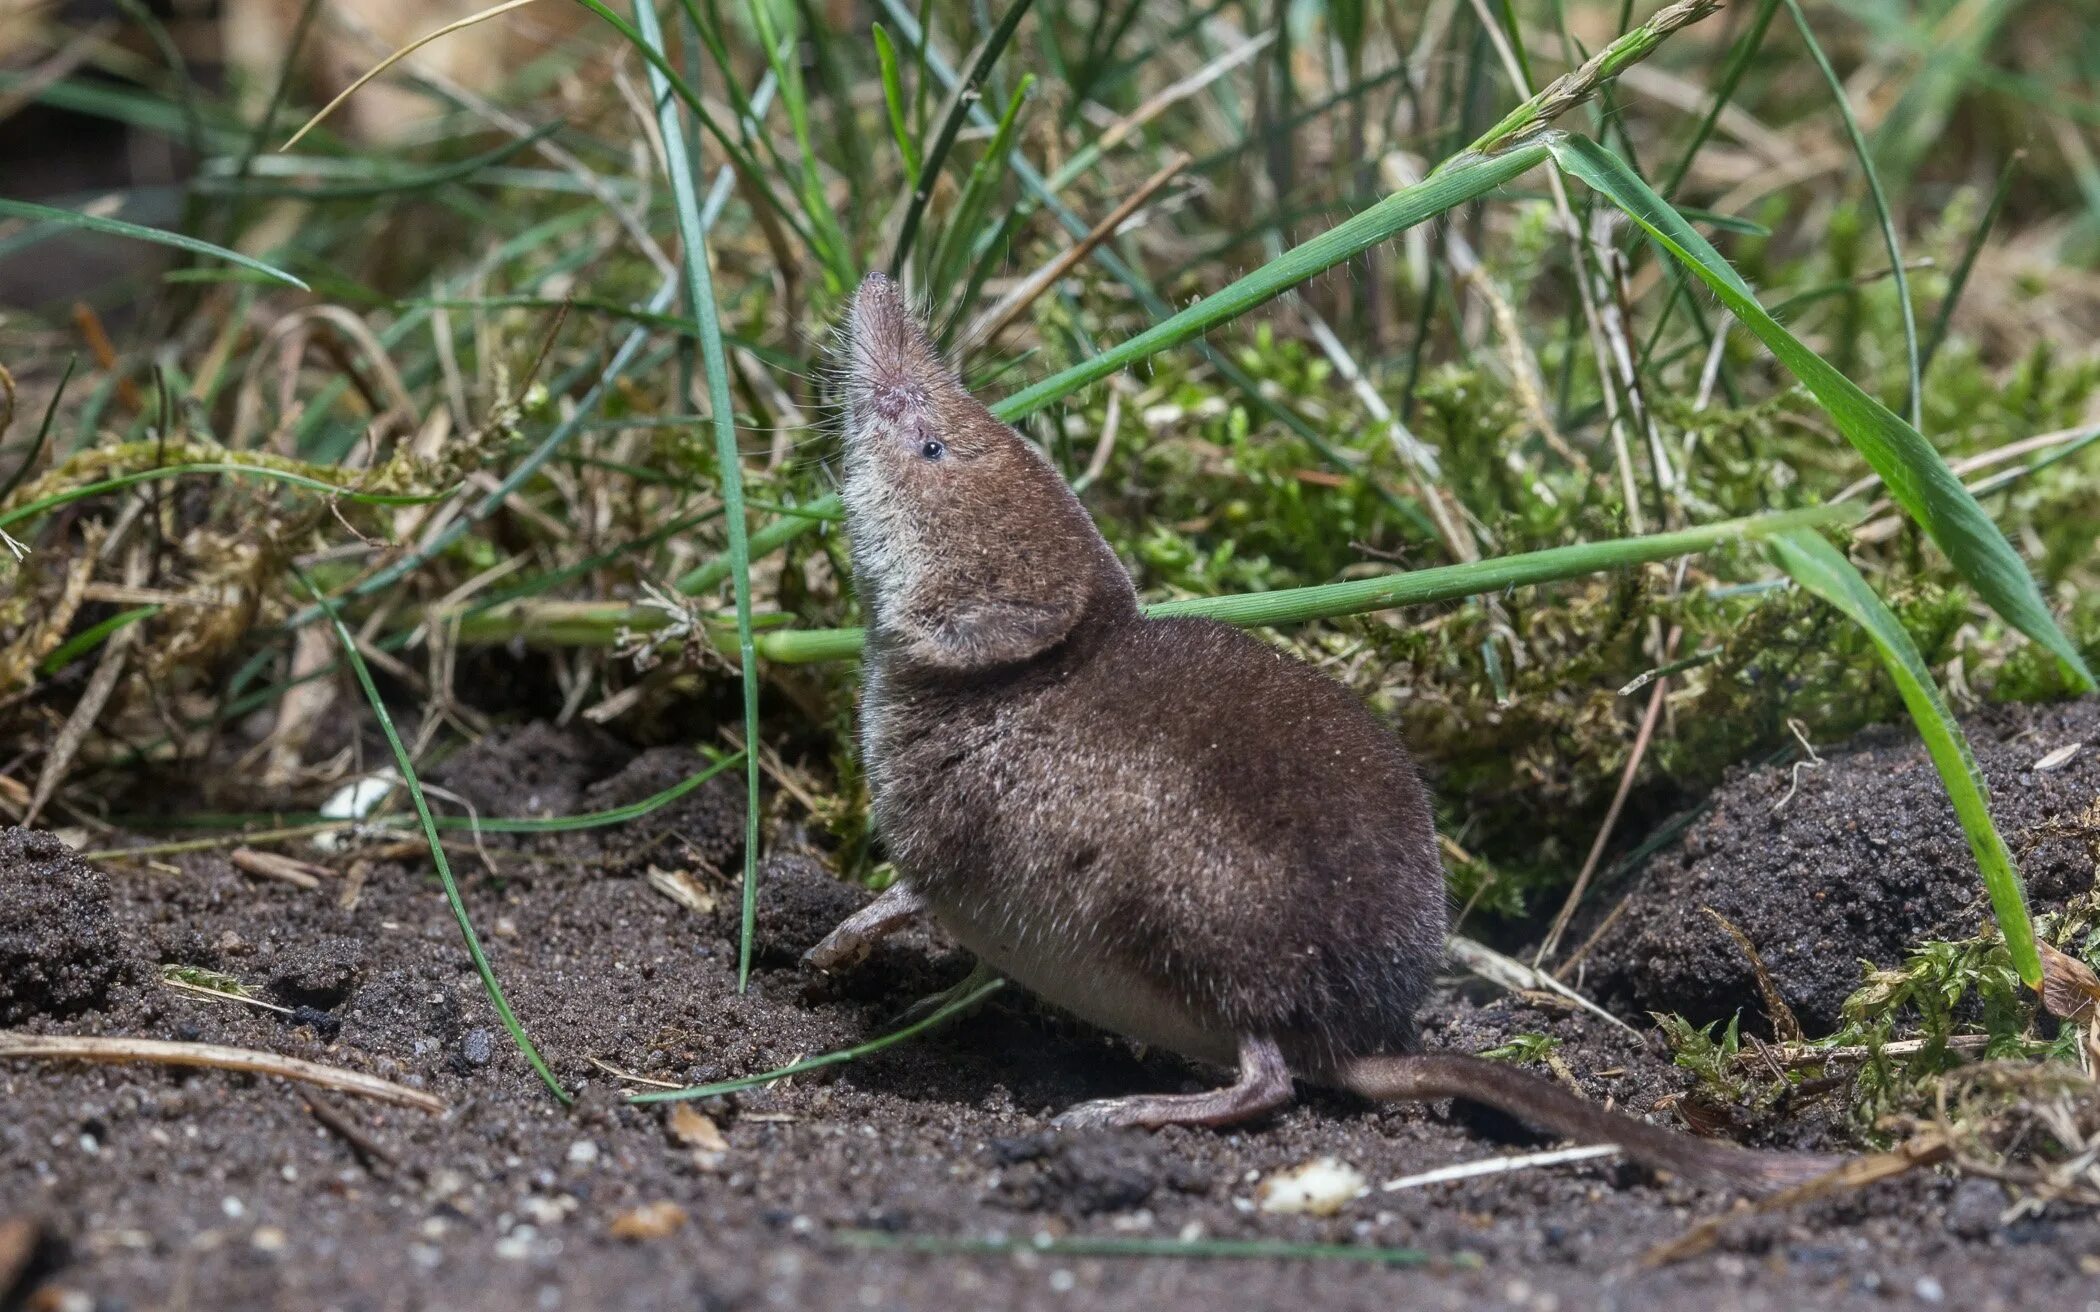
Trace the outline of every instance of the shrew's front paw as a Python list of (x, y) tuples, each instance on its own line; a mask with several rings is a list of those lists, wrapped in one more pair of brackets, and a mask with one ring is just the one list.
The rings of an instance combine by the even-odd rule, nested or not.
[(877, 941), (900, 928), (923, 910), (925, 903), (909, 885), (900, 880), (842, 923), (803, 955), (802, 961), (807, 967), (828, 972), (848, 968), (867, 958)]

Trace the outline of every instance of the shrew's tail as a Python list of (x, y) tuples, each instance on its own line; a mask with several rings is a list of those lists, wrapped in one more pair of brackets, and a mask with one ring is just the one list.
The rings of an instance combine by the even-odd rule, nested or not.
[(1755, 1195), (1767, 1194), (1807, 1181), (1836, 1167), (1843, 1158), (1804, 1153), (1759, 1151), (1697, 1137), (1632, 1118), (1587, 1101), (1542, 1078), (1495, 1061), (1451, 1053), (1407, 1053), (1356, 1058), (1344, 1064), (1333, 1078), (1339, 1086), (1376, 1101), (1427, 1101), (1454, 1097), (1491, 1106), (1535, 1126), (1576, 1141), (1613, 1143), (1635, 1161), (1705, 1184)]

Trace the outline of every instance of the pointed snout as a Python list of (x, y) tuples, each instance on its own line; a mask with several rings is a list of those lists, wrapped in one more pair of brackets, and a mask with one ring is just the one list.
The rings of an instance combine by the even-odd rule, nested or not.
[(892, 418), (906, 404), (927, 402), (948, 376), (925, 332), (908, 309), (898, 283), (882, 273), (871, 273), (864, 279), (853, 298), (849, 319), (849, 402)]

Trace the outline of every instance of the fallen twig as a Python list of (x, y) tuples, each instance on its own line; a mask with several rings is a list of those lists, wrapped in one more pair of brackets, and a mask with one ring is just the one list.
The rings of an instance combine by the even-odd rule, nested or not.
[(354, 1122), (349, 1116), (317, 1094), (303, 1094), (302, 1099), (309, 1112), (322, 1126), (342, 1139), (368, 1170), (379, 1175), (378, 1166), (397, 1172), (405, 1169), (394, 1154)]
[(1550, 974), (1509, 957), (1471, 939), (1454, 935), (1447, 940), (1447, 955), (1463, 967), (1488, 981), (1515, 992), (1545, 992), (1561, 997), (1621, 1029), (1633, 1032), (1633, 1027)]
[(228, 862), (243, 872), (261, 878), (282, 882), (302, 889), (313, 890), (321, 888), (323, 876), (332, 876), (333, 872), (324, 867), (279, 854), (243, 847), (230, 854)]
[(272, 1076), (441, 1114), (447, 1110), (444, 1102), (430, 1094), (366, 1074), (266, 1052), (211, 1044), (127, 1038), (52, 1036), (0, 1031), (0, 1058), (36, 1058), (112, 1063), (143, 1063), (236, 1070)]
[(1612, 1156), (1621, 1152), (1617, 1145), (1599, 1144), (1483, 1159), (1446, 1166), (1388, 1181), (1380, 1186), (1381, 1192), (1391, 1192), (1445, 1182), (1496, 1175), (1534, 1168)]
[(1702, 1254), (1717, 1241), (1725, 1227), (1736, 1218), (1767, 1213), (1803, 1203), (1855, 1191), (1871, 1184), (1947, 1158), (1951, 1149), (1945, 1134), (1930, 1130), (1889, 1152), (1850, 1158), (1831, 1171), (1792, 1188), (1703, 1220), (1676, 1239), (1651, 1249), (1641, 1260), (1642, 1267), (1653, 1268)]

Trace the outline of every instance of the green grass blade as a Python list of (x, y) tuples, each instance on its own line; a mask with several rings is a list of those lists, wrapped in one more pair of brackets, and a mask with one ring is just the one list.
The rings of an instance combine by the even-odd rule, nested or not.
[(118, 631), (160, 612), (160, 605), (148, 605), (130, 609), (109, 617), (73, 636), (45, 657), (37, 666), (38, 673), (47, 676), (57, 672), (99, 646)]
[(409, 754), (396, 729), (355, 641), (334, 607), (303, 572), (294, 572), (315, 606), (325, 614), (392, 751), (397, 766), (417, 812), (446, 898), (460, 929), (470, 957), (501, 1022), (531, 1066), (560, 1102), (568, 1105), (573, 1099), (552, 1073), (513, 1012), (482, 947), (445, 854), (437, 826)]
[(1911, 426), (1806, 347), (1761, 306), (1751, 288), (1700, 234), (1605, 147), (1579, 136), (1548, 143), (1559, 166), (1614, 203), (1698, 277), (1815, 397), (1845, 436), (1882, 478), (1896, 501), (1923, 526), (1957, 570), (2000, 617), (2060, 658), (2078, 687), (2092, 691), (2095, 680), (2075, 646), (2056, 623), (2030, 573), (1999, 530), (1929, 442)]
[(0, 485), (0, 505), (28, 478), (48, 440), (49, 435), (67, 387), (77, 365), (78, 357), (77, 353), (70, 355), (40, 422), (38, 430), (20, 464)]
[(842, 295), (851, 288), (855, 264), (850, 247), (822, 179), (808, 111), (807, 93), (799, 60), (788, 57), (799, 46), (793, 34), (782, 35), (775, 25), (768, 0), (746, 0), (746, 9), (780, 89), (780, 96), (797, 148), (799, 194), (815, 240), (812, 246), (832, 294)]
[(623, 806), (569, 816), (504, 818), (437, 817), (439, 829), (472, 831), (482, 833), (538, 834), (571, 832), (630, 823), (674, 802), (707, 783), (725, 770), (746, 761), (747, 753), (739, 750), (711, 763), (707, 768), (647, 797)]
[(895, 278), (910, 250), (940, 171), (963, 125), (977, 104), (980, 86), (1009, 43), (1033, 0), (1014, 0), (996, 27), (983, 38), (966, 63), (964, 73), (942, 107), (936, 134), (915, 177), (897, 235), (883, 264), (888, 273)]
[(1036, 82), (1033, 73), (1022, 76), (989, 143), (971, 168), (929, 264), (933, 273), (927, 286), (940, 289), (958, 288), (968, 283), (960, 263), (971, 255), (970, 242), (982, 234), (978, 224), (1007, 168), (1020, 113)]
[[(1176, 600), (1147, 607), (1152, 617), (1202, 616), (1245, 627), (1279, 625), (1455, 599), (1566, 579), (1701, 552), (1732, 541), (1759, 540), (1792, 528), (1836, 526), (1856, 522), (1866, 511), (1853, 502), (1718, 522), (1677, 531), (1554, 548), (1482, 561), (1274, 591)], [(769, 661), (797, 664), (849, 659), (859, 654), (864, 634), (859, 628), (817, 630), (777, 629), (758, 637), (758, 654)], [(665, 622), (662, 611), (608, 604), (588, 618), (572, 609), (555, 639), (591, 645), (608, 644), (622, 627), (640, 631)], [(461, 633), (461, 641), (506, 641), (517, 633), (514, 629)]]
[[(707, 768), (634, 803), (599, 811), (552, 817), (513, 817), (433, 816), (435, 826), (441, 831), (516, 834), (538, 834), (572, 832), (631, 823), (675, 802), (744, 760), (741, 750), (713, 761)], [(283, 836), (297, 836), (347, 825), (343, 818), (299, 813), (209, 813), (126, 817), (129, 826), (136, 829), (240, 829), (257, 824), (281, 826), (271, 832)], [(366, 827), (391, 826), (408, 818), (389, 815), (353, 822)], [(199, 849), (158, 845), (137, 850), (137, 855)], [(247, 833), (233, 835), (235, 840), (258, 841), (262, 835)], [(315, 674), (323, 677), (341, 667), (334, 662)]]
[(880, 22), (874, 22), (873, 32), (889, 121), (894, 141), (907, 174), (916, 177), (920, 171), (920, 157), (909, 127), (894, 43), (887, 30)]
[[(733, 590), (742, 691), (747, 787), (742, 909), (738, 959), (738, 991), (748, 986), (756, 908), (759, 825), (758, 696), (759, 670), (753, 642), (748, 529), (726, 355), (713, 288), (704, 217), (691, 172), (682, 124), (676, 106), (664, 98), (668, 80), (651, 60), (651, 87), (658, 101), (658, 121), (669, 166), (671, 190), (681, 236), (688, 307), (700, 330), (700, 344), (715, 440)], [(634, 0), (640, 37), (661, 55), (662, 32), (650, 0)]]
[(389, 494), (361, 492), (298, 473), (263, 465), (209, 462), (178, 464), (143, 470), (65, 489), (0, 513), (0, 528), (37, 516), (56, 507), (136, 484), (191, 475), (214, 474), (262, 478), (328, 494), (333, 498), (357, 504), (391, 507), (431, 504), (451, 496), (457, 488), (431, 494)]
[(1965, 248), (1949, 280), (1947, 291), (1935, 315), (1933, 324), (1922, 349), (1919, 368), (1922, 376), (1929, 371), (1950, 327), (1952, 318), (1972, 270), (2001, 211), (2021, 157), (2016, 153), (2003, 167), (1986, 210)]
[(1444, 169), (1423, 181), (1390, 194), (1380, 202), (1115, 347), (1010, 396), (992, 409), (1007, 423), (1030, 414), (1153, 354), (1182, 344), (1243, 315), (1267, 301), (1404, 230), (1482, 196), (1545, 161), (1548, 151), (1544, 144), (1522, 146), (1503, 155), (1469, 160)]
[[(665, 56), (660, 40), (652, 44), (645, 40), (641, 32), (600, 0), (573, 0), (600, 17), (634, 47), (664, 85), (654, 93), (660, 102), (668, 90), (686, 105), (707, 133), (713, 136), (743, 178), (747, 180), (767, 206), (789, 225), (803, 242), (815, 246), (811, 235), (773, 190), (767, 172), (761, 169), (740, 141), (727, 133), (707, 110), (700, 97)], [(660, 25), (652, 25), (652, 30), (660, 31)]]
[(2014, 967), (2031, 987), (2040, 986), (2041, 968), (2020, 876), (1990, 814), (1987, 788), (1965, 738), (1909, 634), (1846, 557), (1814, 530), (1795, 529), (1772, 536), (1766, 546), (1775, 560), (1802, 587), (1829, 602), (1865, 630), (1879, 652), (1932, 757), (1980, 869)]
[(1818, 42), (1798, 0), (1784, 0), (1809, 51), (1830, 88), (1850, 142), (1861, 167), (1880, 226), (1890, 265), (1904, 327), (1907, 371), (1907, 386), (1904, 412), (1913, 428), (1922, 423), (1922, 395), (1920, 347), (1915, 315), (1894, 219), (1869, 147), (1850, 106), (1843, 85)]
[(301, 290), (311, 290), (305, 282), (274, 266), (235, 251), (182, 234), (104, 217), (22, 201), (0, 198), (0, 216), (36, 220), (60, 228), (75, 228), (151, 242), (230, 262)]
[(469, 179), (479, 173), (498, 166), (559, 132), (567, 125), (560, 119), (481, 154), (443, 166), (414, 172), (388, 173), (383, 170), (369, 181), (350, 183), (300, 183), (247, 176), (199, 177), (192, 185), (199, 194), (299, 199), (321, 201), (399, 197)]
[(1759, 6), (1731, 53), (1722, 77), (1712, 94), (1711, 102), (1693, 135), (1661, 189), (1662, 194), (1674, 197), (1735, 94), (1761, 45), (1781, 0), (1760, 0)]
[(639, 1105), (713, 1097), (763, 1085), (806, 1072), (859, 1059), (906, 1041), (940, 1025), (976, 1006), (1004, 987), (1005, 980), (992, 979), (908, 1026), (852, 1047), (800, 1061), (772, 1071), (699, 1086), (633, 1095), (627, 1101)]

